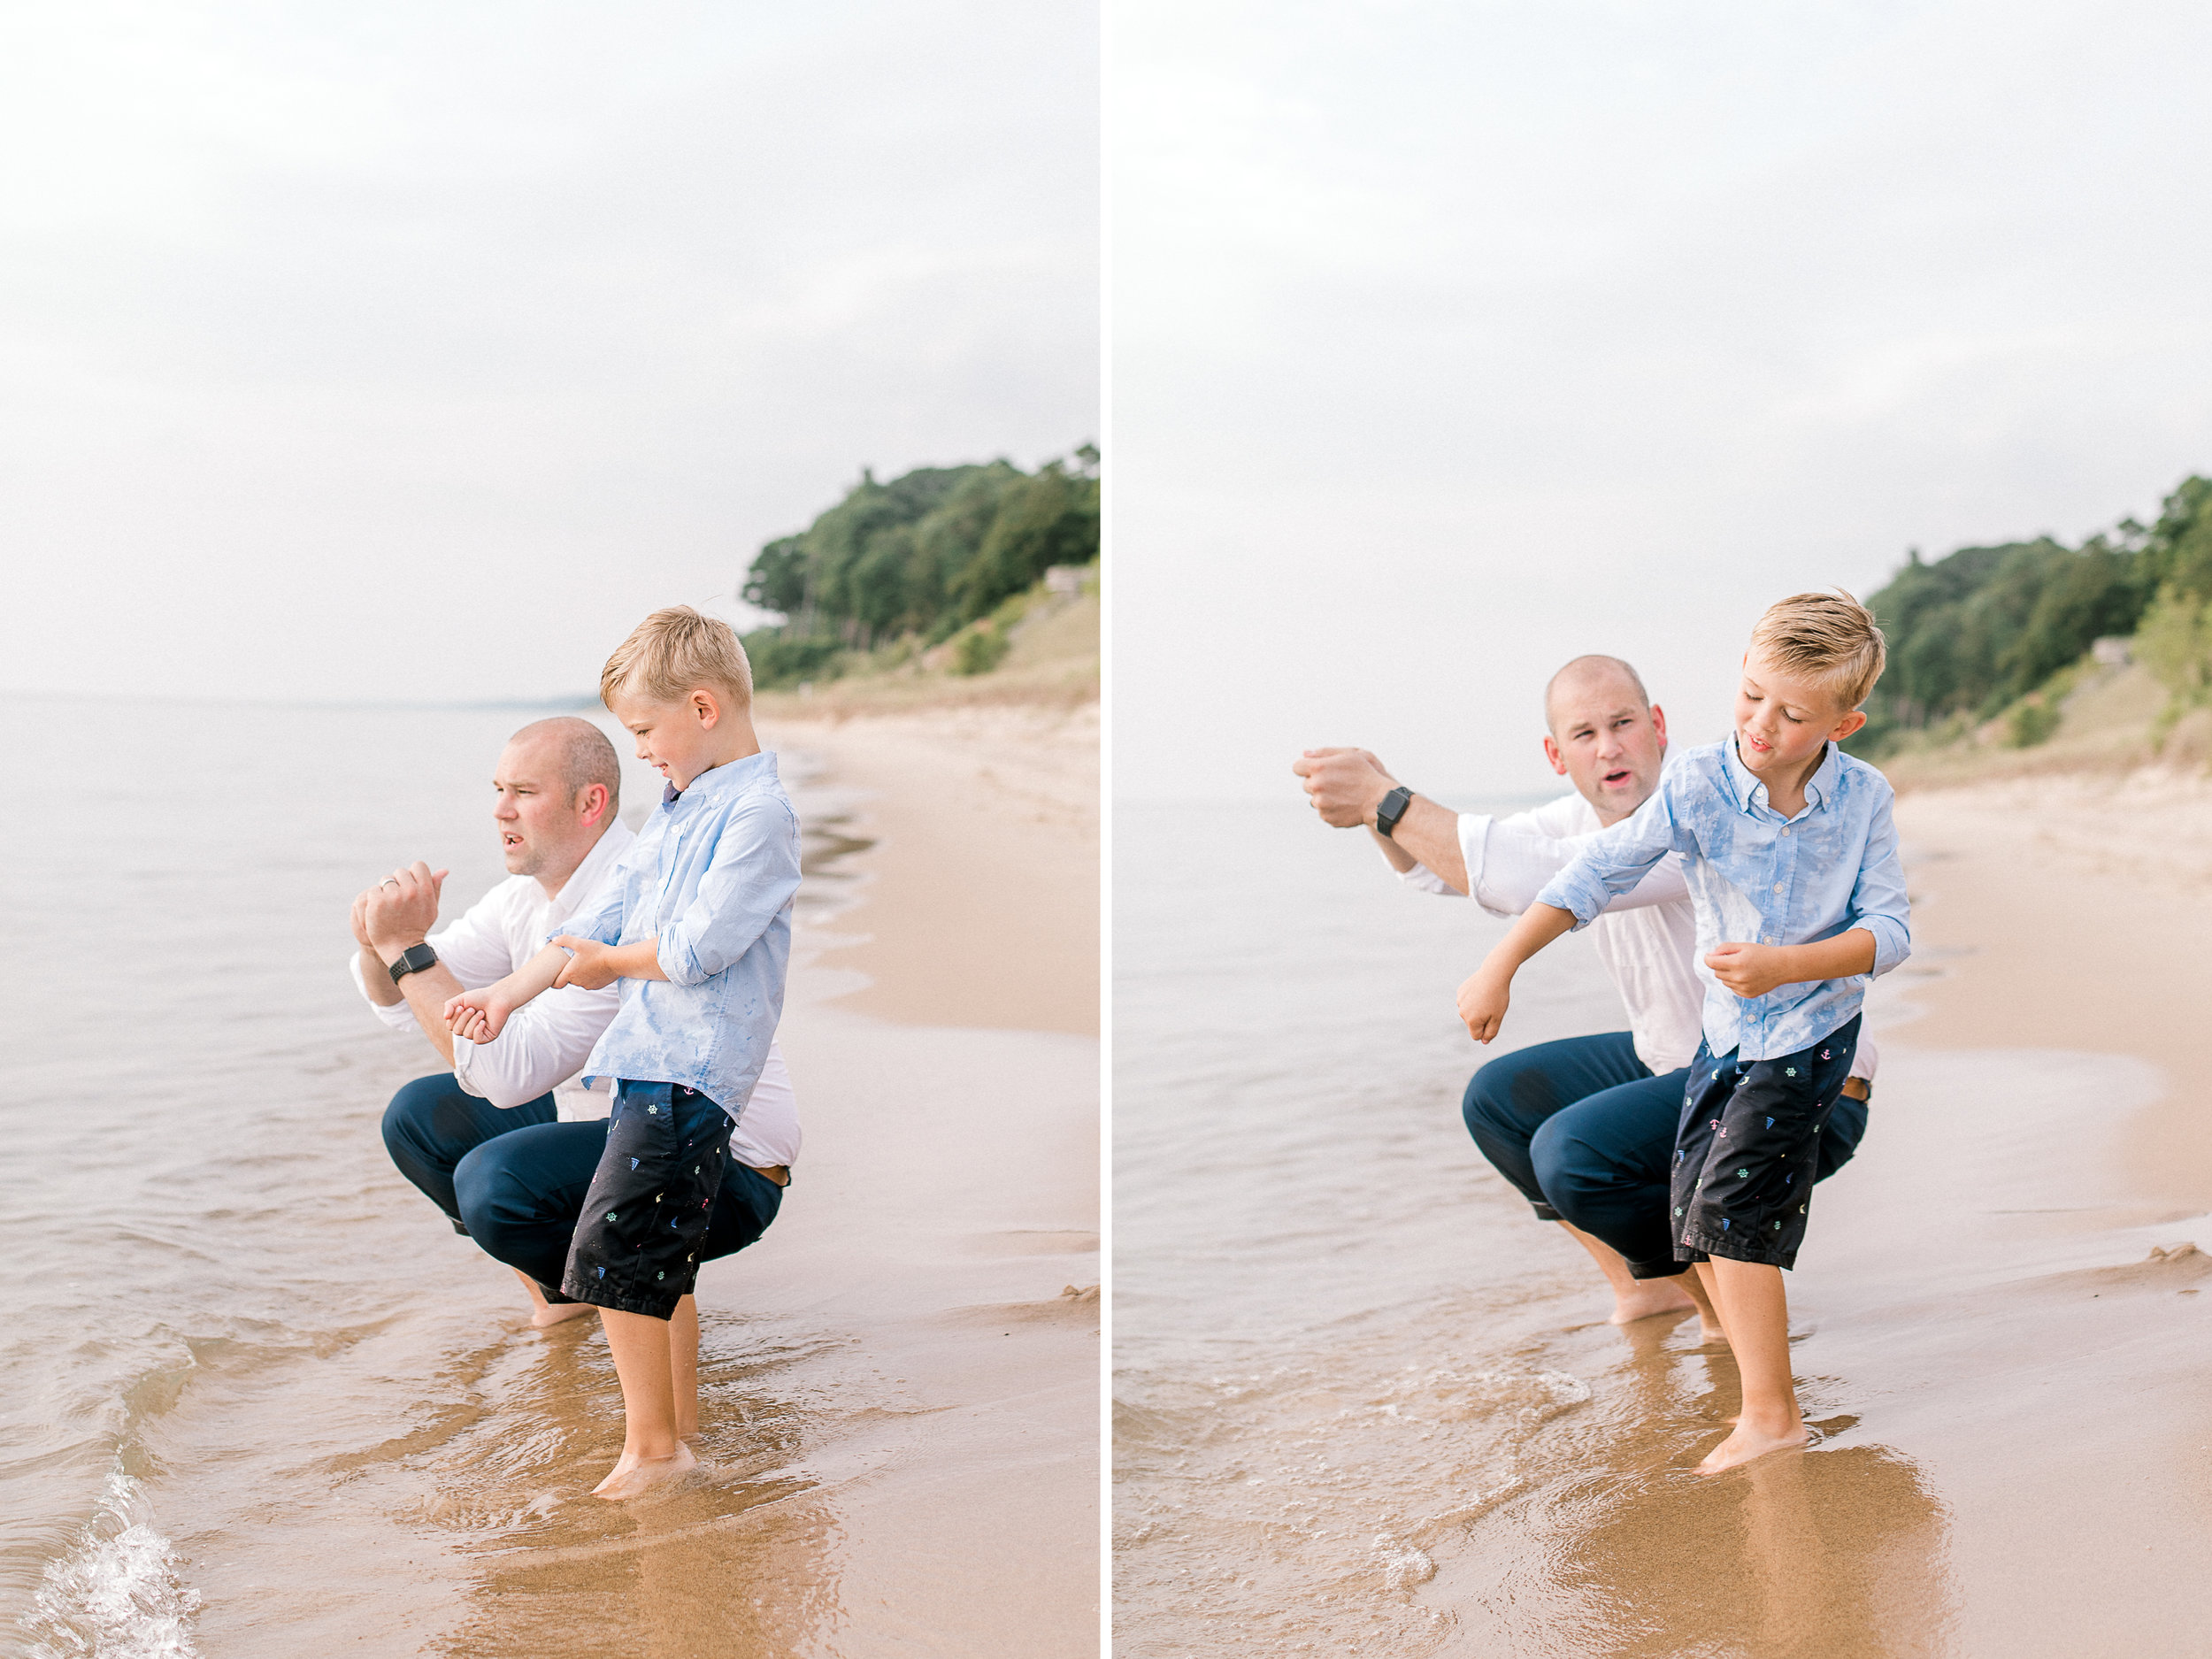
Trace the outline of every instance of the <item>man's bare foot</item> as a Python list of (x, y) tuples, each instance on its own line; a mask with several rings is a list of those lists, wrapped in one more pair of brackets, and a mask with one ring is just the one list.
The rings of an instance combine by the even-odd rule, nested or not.
[(593, 1490), (593, 1495), (615, 1502), (635, 1497), (654, 1486), (696, 1467), (696, 1459), (689, 1447), (679, 1439), (674, 1453), (664, 1458), (641, 1459), (626, 1451), (612, 1471)]
[(551, 1303), (548, 1301), (542, 1287), (535, 1280), (518, 1268), (512, 1270), (527, 1292), (533, 1305), (532, 1327), (542, 1329), (595, 1311), (592, 1304), (579, 1302)]
[(1753, 1428), (1738, 1418), (1731, 1434), (1702, 1460), (1697, 1469), (1701, 1474), (1714, 1474), (1774, 1451), (1803, 1448), (1810, 1439), (1801, 1423), (1792, 1425), (1786, 1432), (1778, 1433)]
[(1631, 1280), (1627, 1287), (1616, 1289), (1616, 1308), (1609, 1322), (1615, 1325), (1624, 1325), (1660, 1315), (1696, 1310), (1697, 1305), (1672, 1279)]

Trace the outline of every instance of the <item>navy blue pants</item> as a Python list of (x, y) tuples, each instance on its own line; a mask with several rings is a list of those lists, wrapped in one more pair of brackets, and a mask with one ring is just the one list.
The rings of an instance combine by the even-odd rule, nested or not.
[[(415, 1079), (396, 1093), (383, 1118), (383, 1136), (397, 1169), (488, 1254), (536, 1280), (551, 1302), (572, 1300), (559, 1288), (583, 1204), (607, 1145), (606, 1121), (559, 1123), (550, 1094), (515, 1109), (500, 1109), (460, 1089), (449, 1072)], [(714, 1199), (697, 1256), (702, 1262), (732, 1254), (758, 1240), (779, 1211), (783, 1189), (754, 1170), (731, 1162)]]
[[(1539, 1044), (1492, 1059), (1473, 1076), (1463, 1095), (1463, 1114), (1469, 1132), (1490, 1164), (1528, 1199), (1540, 1219), (1566, 1221), (1616, 1249), (1637, 1279), (1674, 1277), (1689, 1266), (1675, 1259), (1669, 1179), (1690, 1074), (1687, 1068), (1656, 1076), (1637, 1058), (1630, 1033), (1621, 1032)], [(1848, 1097), (1837, 1101), (1821, 1129), (1816, 1179), (1825, 1179), (1850, 1159), (1865, 1129), (1866, 1103)]]

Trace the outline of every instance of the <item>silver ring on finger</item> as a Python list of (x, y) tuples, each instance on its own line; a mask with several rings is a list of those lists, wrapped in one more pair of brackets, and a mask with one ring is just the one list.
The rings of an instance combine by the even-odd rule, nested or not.
[(401, 885), (396, 878), (386, 878), (383, 881), (380, 882), (379, 886), (389, 885), (396, 886)]

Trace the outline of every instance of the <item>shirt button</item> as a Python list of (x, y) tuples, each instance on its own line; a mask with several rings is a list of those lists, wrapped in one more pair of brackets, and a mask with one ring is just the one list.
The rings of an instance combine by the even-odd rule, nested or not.
[(1773, 893), (1779, 894), (1784, 891), (1784, 883), (1778, 882), (1773, 885)]

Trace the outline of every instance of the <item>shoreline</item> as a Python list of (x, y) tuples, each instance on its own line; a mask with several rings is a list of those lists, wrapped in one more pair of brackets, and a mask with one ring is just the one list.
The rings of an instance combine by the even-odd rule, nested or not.
[(802, 810), (849, 846), (836, 868), (844, 890), (800, 920), (784, 1034), (810, 1133), (772, 1275), (729, 1275), (741, 1298), (860, 1333), (849, 1357), (880, 1399), (828, 1458), (836, 1617), (817, 1624), (811, 1652), (1042, 1656), (1094, 1653), (1098, 1629), (1099, 1110), (1096, 719), (1092, 710), (939, 710), (828, 722), (765, 721), (765, 734), (819, 768), (795, 787)]
[(810, 960), (864, 975), (869, 982), (833, 995), (841, 1007), (904, 1025), (1060, 1032), (1095, 1038), (1099, 1033), (1100, 859), (1099, 705), (1069, 707), (956, 705), (916, 711), (764, 719), (764, 730), (826, 768), (817, 792), (827, 797), (826, 822), (856, 843), (859, 879), (829, 926), (809, 931)]

